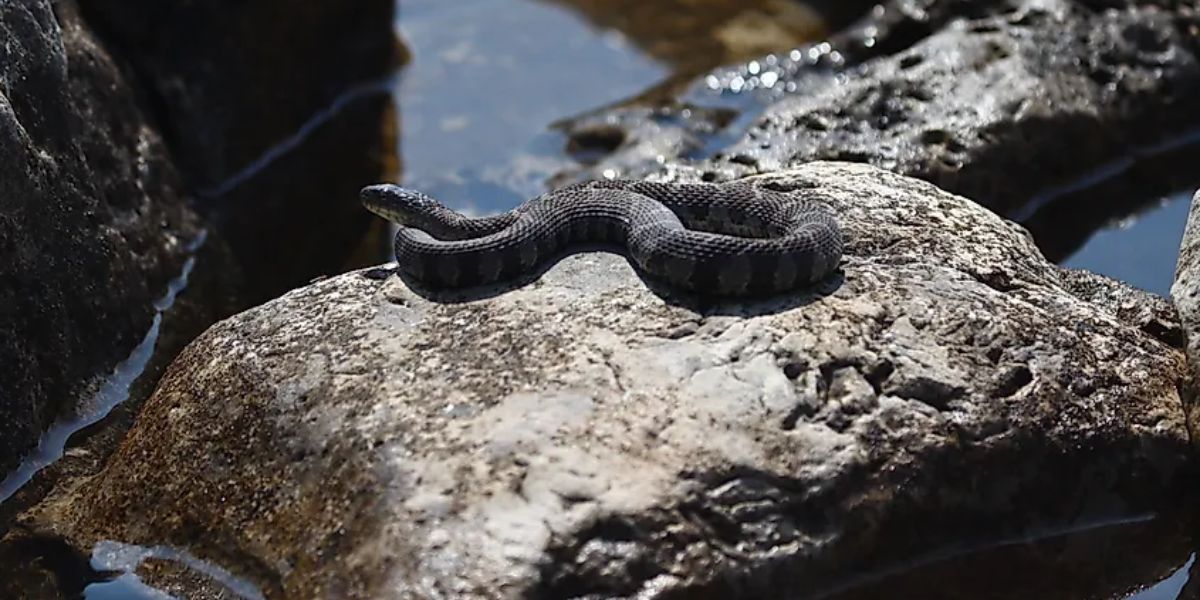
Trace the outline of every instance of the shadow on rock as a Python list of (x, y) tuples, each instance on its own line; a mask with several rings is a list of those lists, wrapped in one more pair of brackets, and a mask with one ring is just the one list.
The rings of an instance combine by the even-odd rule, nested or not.
[(766, 296), (726, 297), (691, 294), (676, 289), (669, 284), (647, 276), (624, 254), (610, 247), (599, 245), (581, 245), (539, 264), (533, 271), (503, 283), (450, 290), (434, 290), (397, 268), (380, 267), (363, 271), (362, 275), (370, 279), (382, 280), (392, 276), (398, 277), (408, 289), (427, 300), (443, 304), (467, 303), (490, 299), (535, 284), (560, 261), (568, 257), (589, 252), (604, 251), (622, 255), (645, 287), (669, 305), (712, 316), (733, 316), (750, 317), (783, 312), (809, 304), (834, 293), (845, 282), (845, 273), (840, 269), (817, 283), (791, 291)]

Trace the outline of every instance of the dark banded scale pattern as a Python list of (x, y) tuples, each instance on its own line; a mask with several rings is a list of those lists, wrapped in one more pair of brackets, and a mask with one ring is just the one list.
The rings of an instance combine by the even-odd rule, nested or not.
[(607, 243), (623, 247), (642, 271), (677, 288), (701, 294), (722, 295), (772, 294), (801, 287), (823, 279), (839, 265), (844, 242), (837, 221), (825, 206), (791, 193), (778, 192), (746, 182), (685, 184), (619, 180), (585, 182), (543, 194), (506, 213), (478, 218), (467, 217), (418, 192), (390, 184), (368, 186), (359, 194), (365, 207), (400, 226), (394, 243), (400, 269), (430, 287), (460, 287), (486, 284), (517, 277), (574, 244)]

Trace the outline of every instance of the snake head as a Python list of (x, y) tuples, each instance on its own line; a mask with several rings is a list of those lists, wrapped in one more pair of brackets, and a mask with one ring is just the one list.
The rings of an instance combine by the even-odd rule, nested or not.
[(389, 221), (403, 225), (414, 225), (423, 217), (440, 206), (435, 200), (420, 192), (391, 184), (379, 184), (363, 187), (359, 194), (360, 200), (365, 208)]

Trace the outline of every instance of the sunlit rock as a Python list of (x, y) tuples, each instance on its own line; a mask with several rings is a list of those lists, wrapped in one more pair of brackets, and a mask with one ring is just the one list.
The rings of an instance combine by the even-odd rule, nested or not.
[[(29, 515), (29, 523), (61, 532), (86, 553), (99, 542), (172, 547), (254, 583), (266, 597), (416, 598), (577, 597), (751, 597), (831, 588), (856, 575), (960, 544), (980, 544), (1123, 517), (1167, 506), (1188, 475), (1188, 440), (1177, 388), (1186, 373), (1178, 326), (1166, 301), (1093, 275), (1061, 269), (1043, 260), (1025, 231), (971, 202), (921, 182), (862, 165), (817, 163), (764, 177), (763, 183), (821, 198), (839, 214), (849, 242), (840, 274), (813, 291), (742, 304), (705, 302), (647, 286), (621, 255), (589, 252), (566, 257), (535, 279), (512, 287), (432, 296), (382, 269), (322, 280), (218, 324), (197, 340), (174, 363), (127, 438), (101, 475)], [(1146, 572), (1170, 571), (1156, 562)]]

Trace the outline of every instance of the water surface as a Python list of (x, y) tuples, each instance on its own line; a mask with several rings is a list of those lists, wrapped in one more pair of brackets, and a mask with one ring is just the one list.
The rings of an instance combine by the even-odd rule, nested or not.
[(565, 138), (551, 129), (555, 122), (634, 97), (668, 79), (689, 77), (724, 63), (791, 48), (824, 31), (824, 25), (806, 3), (783, 0), (674, 0), (666, 2), (571, 0), (405, 0), (399, 10), (398, 29), (413, 58), (402, 71), (396, 95), (399, 106), (404, 182), (466, 212), (484, 213), (504, 211), (545, 190), (548, 178), (575, 163), (565, 152)]
[(1145, 290), (1164, 296), (1168, 296), (1190, 205), (1191, 193), (1181, 193), (1165, 199), (1156, 206), (1140, 214), (1122, 220), (1094, 233), (1079, 250), (1062, 262), (1062, 266), (1090, 270), (1125, 282)]

